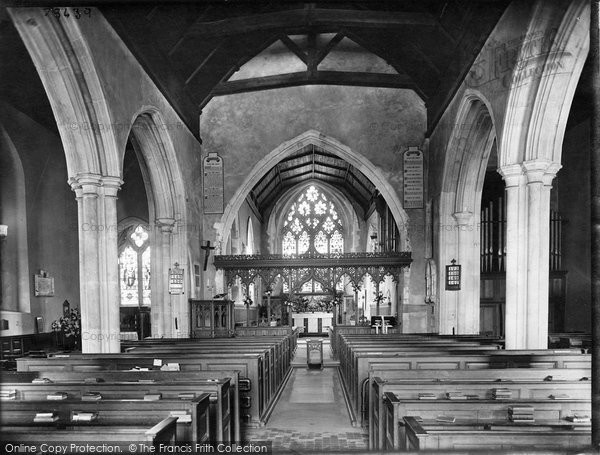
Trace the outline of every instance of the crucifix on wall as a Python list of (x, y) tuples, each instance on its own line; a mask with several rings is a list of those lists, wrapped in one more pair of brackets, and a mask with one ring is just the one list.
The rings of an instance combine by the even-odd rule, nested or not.
[(201, 247), (205, 252), (204, 265), (203, 270), (205, 271), (207, 270), (208, 260), (210, 255), (210, 251), (215, 249), (215, 247), (210, 245), (210, 241), (206, 241), (206, 245), (202, 245)]

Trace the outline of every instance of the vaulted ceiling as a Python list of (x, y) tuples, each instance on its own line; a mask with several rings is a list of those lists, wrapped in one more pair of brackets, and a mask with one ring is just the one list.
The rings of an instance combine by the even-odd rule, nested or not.
[[(508, 4), (509, 0), (398, 0), (385, 2), (340, 2), (292, 3), (283, 1), (231, 3), (227, 2), (168, 4), (160, 3), (101, 6), (102, 12), (193, 131), (197, 131), (197, 116), (212, 97), (248, 91), (269, 89), (309, 84), (328, 84), (401, 88), (414, 90), (426, 103), (430, 128), (436, 123), (471, 66), (474, 59)], [(294, 70), (237, 79), (234, 75), (254, 58), (275, 45), (282, 46), (302, 64)], [(331, 65), (324, 69), (324, 61), (335, 51), (347, 52), (353, 46), (366, 54), (375, 55), (392, 69), (371, 68), (364, 70), (354, 67), (349, 70), (341, 65)]]

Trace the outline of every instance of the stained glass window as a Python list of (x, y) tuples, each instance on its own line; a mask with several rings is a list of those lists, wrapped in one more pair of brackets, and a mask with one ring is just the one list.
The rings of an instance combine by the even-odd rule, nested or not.
[(331, 253), (344, 253), (343, 227), (334, 203), (327, 198), (316, 186), (312, 185), (302, 193), (291, 206), (285, 218), (282, 234), (282, 251), (284, 255), (302, 254), (312, 251), (324, 254)]
[(119, 256), (119, 269), (120, 297), (122, 306), (151, 306), (151, 250), (149, 244), (149, 234), (143, 226), (139, 225), (132, 229), (128, 230), (121, 248), (121, 252)]

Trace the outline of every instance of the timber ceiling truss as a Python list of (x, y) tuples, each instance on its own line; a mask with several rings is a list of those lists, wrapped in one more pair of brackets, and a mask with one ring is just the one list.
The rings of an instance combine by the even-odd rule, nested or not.
[(387, 252), (385, 253), (360, 253), (326, 254), (311, 253), (293, 256), (273, 255), (225, 255), (215, 256), (214, 263), (216, 268), (224, 271), (226, 284), (233, 285), (238, 277), (245, 286), (254, 282), (256, 278), (260, 277), (264, 284), (271, 288), (280, 276), (284, 281), (291, 282), (291, 290), (295, 293), (301, 288), (303, 284), (312, 279), (319, 282), (325, 292), (334, 293), (336, 285), (342, 277), (347, 277), (354, 287), (359, 287), (365, 277), (370, 276), (375, 283), (379, 283), (389, 275), (396, 283), (404, 270), (409, 268), (412, 261), (411, 252)]

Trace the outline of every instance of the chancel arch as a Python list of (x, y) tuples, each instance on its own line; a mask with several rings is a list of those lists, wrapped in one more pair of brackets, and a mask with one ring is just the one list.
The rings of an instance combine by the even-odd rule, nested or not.
[(304, 147), (312, 145), (321, 148), (331, 155), (341, 158), (359, 170), (374, 185), (384, 198), (390, 209), (395, 221), (401, 232), (403, 250), (410, 250), (407, 231), (408, 217), (402, 206), (399, 197), (379, 169), (372, 164), (369, 160), (333, 138), (314, 130), (310, 130), (282, 144), (259, 161), (245, 179), (227, 205), (219, 224), (220, 230), (217, 234), (218, 238), (222, 245), (226, 245), (229, 239), (232, 224), (245, 199), (250, 192), (267, 173), (276, 167), (278, 163)]

